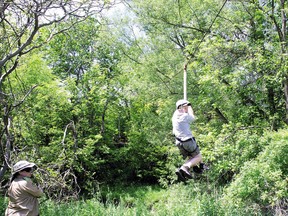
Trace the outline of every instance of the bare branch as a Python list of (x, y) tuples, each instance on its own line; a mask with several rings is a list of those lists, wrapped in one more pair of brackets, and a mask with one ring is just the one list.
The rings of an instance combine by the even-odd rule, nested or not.
[(23, 100), (21, 100), (17, 102), (13, 105), (13, 108), (20, 106), (30, 94), (38, 85), (34, 85), (34, 86), (29, 89), (29, 90), (22, 99)]
[(67, 133), (68, 128), (70, 127), (72, 130), (74, 142), (74, 150), (75, 152), (78, 146), (77, 132), (75, 126), (74, 121), (71, 121), (70, 123), (66, 125), (63, 136), (61, 143), (64, 147), (64, 144)]
[[(32, 1), (26, 0), (20, 1), (10, 1), (6, 6), (1, 8), (1, 25), (3, 29), (8, 29), (4, 32), (9, 32), (9, 33), (3, 42), (3, 44), (9, 45), (6, 50), (10, 50), (8, 54), (0, 58), (0, 68), (4, 66), (10, 60), (11, 60), (18, 55), (25, 54), (36, 48), (39, 48), (42, 44), (36, 44), (29, 47), (33, 42), (35, 37), (41, 28), (62, 22), (71, 18), (75, 17), (79, 20), (71, 24), (71, 26), (84, 20), (90, 15), (100, 13), (106, 6), (105, 2), (95, 1), (83, 1), (45, 0), (36, 0)], [(54, 33), (49, 35), (46, 41), (48, 41), (58, 33)], [(9, 42), (9, 40), (14, 40), (14, 43)], [(59, 33), (64, 31), (59, 29)]]
[(66, 136), (68, 128), (70, 127), (73, 122), (72, 121), (66, 125), (63, 136), (61, 143), (64, 147), (64, 145)]
[(19, 55), (17, 58), (13, 63), (13, 64), (9, 70), (0, 77), (0, 86), (1, 84), (5, 78), (17, 68), (19, 61)]

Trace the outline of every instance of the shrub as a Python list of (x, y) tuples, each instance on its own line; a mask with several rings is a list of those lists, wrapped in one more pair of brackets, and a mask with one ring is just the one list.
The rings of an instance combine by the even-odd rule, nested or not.
[(288, 132), (284, 130), (277, 132), (267, 133), (264, 140), (266, 146), (256, 159), (245, 163), (240, 172), (230, 186), (226, 189), (226, 193), (223, 198), (224, 202), (236, 206), (244, 206), (252, 208), (256, 205), (263, 209), (275, 209), (275, 207), (285, 208), (285, 206), (278, 206), (286, 202), (280, 202), (288, 197), (288, 191), (287, 193), (288, 183), (287, 173), (288, 165)]
[(0, 197), (0, 212), (3, 212), (3, 215), (7, 207), (7, 201), (9, 200), (3, 197)]

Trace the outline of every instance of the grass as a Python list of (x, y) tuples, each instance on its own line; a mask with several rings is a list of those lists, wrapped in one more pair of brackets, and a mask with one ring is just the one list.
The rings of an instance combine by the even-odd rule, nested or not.
[[(216, 215), (231, 216), (237, 216), (262, 215), (260, 209), (238, 209), (234, 207), (222, 207), (221, 203), (222, 191), (213, 187), (209, 194), (208, 192), (202, 193), (202, 191), (207, 191), (207, 187), (199, 185), (192, 181), (185, 185), (181, 183), (173, 185), (166, 189), (154, 186), (119, 186), (116, 188), (106, 188), (98, 194), (92, 199), (86, 200), (74, 201), (67, 203), (56, 204), (51, 201), (47, 201), (41, 205), (41, 216), (114, 216), (189, 216), (212, 216)], [(201, 190), (201, 186), (205, 190)]]
[[(172, 185), (168, 188), (161, 188), (158, 186), (126, 186), (108, 187), (102, 188), (100, 192), (95, 194), (95, 198), (84, 200), (73, 201), (64, 203), (56, 203), (50, 200), (41, 203), (41, 216), (187, 216), (215, 216), (222, 216), (261, 215), (260, 210), (238, 209), (234, 207), (225, 208), (221, 206), (222, 189), (209, 188), (209, 185), (202, 185), (192, 180), (187, 184), (180, 183)], [(0, 199), (0, 210), (4, 209), (7, 204), (7, 199), (5, 202), (3, 198)]]

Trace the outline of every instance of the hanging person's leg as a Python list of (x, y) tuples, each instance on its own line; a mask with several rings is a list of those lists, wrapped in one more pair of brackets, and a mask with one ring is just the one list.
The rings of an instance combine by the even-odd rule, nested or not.
[[(209, 169), (207, 165), (203, 162), (202, 155), (201, 157), (201, 161), (197, 160), (198, 161), (193, 161), (192, 159), (192, 165), (189, 167), (194, 169), (193, 170), (193, 171), (198, 174), (202, 174), (204, 171)], [(197, 144), (195, 137), (193, 137), (192, 140), (192, 142), (189, 142), (189, 146), (190, 150), (193, 149), (195, 149), (193, 153), (191, 155), (192, 157), (196, 157), (197, 154), (200, 154), (200, 149), (198, 145)]]
[(192, 176), (189, 170), (193, 167), (199, 164), (202, 160), (202, 156), (200, 153), (198, 154), (197, 155), (193, 157), (193, 156), (188, 159), (181, 167), (180, 170), (184, 176), (191, 179), (192, 177)]
[[(186, 159), (188, 156), (188, 152), (184, 149), (183, 148), (182, 144), (181, 142), (176, 140), (176, 146), (178, 147), (180, 155), (182, 155), (183, 159)], [(181, 172), (181, 168), (177, 168), (176, 172), (174, 173), (178, 176), (178, 180), (185, 182), (188, 179), (186, 179), (184, 174), (182, 170)]]
[(179, 170), (181, 174), (185, 177), (189, 179), (193, 178), (189, 170), (194, 166), (201, 162), (202, 160), (202, 156), (201, 156), (199, 147), (198, 147), (195, 139), (193, 138), (186, 141), (182, 142), (180, 147), (181, 147), (182, 152), (183, 156), (184, 154), (190, 158), (181, 166)]
[(189, 169), (194, 166), (198, 165), (202, 160), (202, 156), (200, 152), (199, 154), (198, 154), (195, 156), (188, 159), (183, 165), (184, 166), (189, 168)]

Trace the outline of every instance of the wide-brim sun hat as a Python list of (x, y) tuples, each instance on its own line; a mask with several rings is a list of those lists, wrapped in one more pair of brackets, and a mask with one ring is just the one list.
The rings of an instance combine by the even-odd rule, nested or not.
[(178, 110), (180, 106), (190, 105), (190, 102), (188, 100), (182, 99), (180, 101), (179, 99), (176, 103), (176, 107)]
[(32, 163), (25, 160), (22, 160), (18, 162), (13, 166), (13, 171), (12, 173), (13, 175), (23, 170), (23, 169), (30, 168), (35, 168), (36, 170), (37, 166), (35, 163)]

